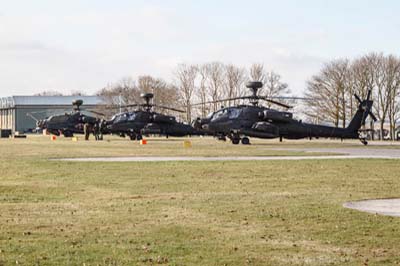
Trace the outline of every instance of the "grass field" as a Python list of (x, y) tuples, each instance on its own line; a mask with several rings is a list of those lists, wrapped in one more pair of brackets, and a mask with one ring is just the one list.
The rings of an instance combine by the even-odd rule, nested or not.
[(400, 263), (400, 219), (363, 213), (343, 208), (342, 204), (346, 201), (370, 198), (400, 197), (400, 162), (395, 160), (340, 160), (209, 162), (165, 162), (93, 163), (49, 161), (48, 158), (95, 156), (187, 155), (196, 156), (249, 155), (253, 156), (286, 155), (305, 155), (301, 152), (274, 150), (279, 147), (360, 146), (357, 142), (298, 142), (256, 141), (250, 146), (235, 146), (210, 139), (193, 139), (193, 148), (183, 149), (181, 139), (152, 140), (145, 147), (123, 139), (113, 139), (99, 143), (60, 139), (52, 142), (46, 137), (33, 137), (26, 140), (0, 140), (0, 265), (303, 265), (394, 265)]

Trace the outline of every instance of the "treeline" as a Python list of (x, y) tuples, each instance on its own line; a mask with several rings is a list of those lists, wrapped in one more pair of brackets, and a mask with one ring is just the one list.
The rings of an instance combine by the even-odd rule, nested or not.
[[(254, 64), (248, 69), (230, 64), (225, 64), (218, 62), (205, 63), (207, 64), (196, 65), (180, 64), (174, 69), (172, 82), (168, 82), (162, 79), (149, 76), (140, 76), (135, 80), (131, 78), (125, 78), (118, 82), (107, 86), (101, 90), (98, 94), (103, 97), (106, 102), (115, 106), (136, 103), (141, 103), (140, 94), (144, 92), (150, 92), (154, 93), (154, 103), (160, 105), (164, 105), (183, 108), (186, 112), (182, 119), (189, 122), (197, 116), (205, 117), (209, 112), (218, 110), (221, 106), (229, 106), (239, 104), (239, 100), (233, 100), (222, 103), (216, 103), (204, 104), (206, 102), (248, 95), (249, 91), (245, 86), (246, 81), (262, 81), (265, 85), (259, 94), (271, 97), (286, 95), (289, 91), (287, 84), (282, 81), (280, 75), (273, 71), (267, 71), (262, 64)], [(204, 103), (199, 105), (193, 106), (195, 103)]]
[[(210, 112), (218, 110), (222, 106), (230, 106), (243, 103), (239, 100), (232, 100), (220, 103), (206, 103), (228, 98), (233, 98), (247, 95), (251, 92), (244, 86), (247, 81), (260, 81), (265, 84), (258, 94), (270, 97), (288, 96), (290, 90), (279, 74), (273, 71), (267, 71), (263, 64), (254, 64), (247, 68), (219, 62), (212, 62), (203, 64), (179, 64), (173, 71), (172, 79), (169, 81), (148, 75), (140, 76), (135, 79), (129, 77), (108, 85), (97, 93), (106, 103), (117, 108), (103, 109), (106, 114), (111, 115), (116, 112), (119, 105), (125, 105), (143, 103), (140, 94), (144, 92), (150, 92), (154, 94), (154, 104), (184, 109), (186, 113), (178, 117), (185, 121), (189, 122), (198, 117), (204, 117)], [(374, 101), (373, 112), (378, 119), (382, 140), (385, 122), (389, 123), (391, 139), (395, 139), (397, 121), (400, 117), (400, 58), (394, 55), (385, 55), (381, 53), (371, 53), (351, 60), (346, 58), (333, 60), (324, 64), (321, 70), (307, 81), (304, 96), (310, 100), (305, 102), (303, 114), (314, 123), (331, 123), (339, 127), (345, 127), (358, 109), (358, 103), (353, 95), (357, 94), (361, 99), (365, 99), (368, 91), (372, 90), (372, 97)], [(46, 91), (36, 95), (62, 95), (55, 91)], [(86, 95), (83, 93), (75, 90), (72, 95)], [(269, 107), (268, 103), (263, 104)]]
[[(121, 105), (140, 104), (145, 102), (140, 96), (141, 93), (146, 93), (150, 92), (154, 94), (153, 103), (158, 105), (175, 106), (179, 103), (179, 99), (178, 92), (175, 86), (167, 82), (160, 78), (156, 78), (148, 75), (145, 76), (140, 76), (135, 80), (129, 77), (121, 79), (120, 81), (108, 85), (97, 93), (98, 96), (102, 97), (104, 102), (109, 106), (105, 107), (101, 107), (100, 111), (110, 116), (116, 113), (118, 109), (110, 109), (111, 106), (117, 108)], [(124, 108), (120, 111), (128, 110), (128, 108)]]
[(47, 90), (40, 92), (32, 95), (35, 96), (87, 96), (87, 94), (81, 91), (75, 90), (70, 91), (72, 92), (67, 93), (63, 93), (59, 91), (55, 90)]
[(368, 90), (372, 90), (372, 98), (374, 101), (373, 112), (379, 120), (381, 139), (383, 138), (385, 120), (389, 122), (390, 132), (390, 138), (395, 140), (396, 124), (400, 114), (400, 58), (393, 55), (385, 55), (381, 53), (371, 53), (366, 55), (352, 60), (346, 59), (339, 59), (326, 63), (318, 74), (314, 75), (307, 83), (305, 96), (312, 99), (313, 104), (306, 108), (306, 115), (317, 122), (324, 121), (328, 121), (333, 123), (337, 126), (345, 127), (358, 108), (358, 103), (354, 98), (354, 94), (359, 95), (361, 99), (365, 99), (367, 94)]

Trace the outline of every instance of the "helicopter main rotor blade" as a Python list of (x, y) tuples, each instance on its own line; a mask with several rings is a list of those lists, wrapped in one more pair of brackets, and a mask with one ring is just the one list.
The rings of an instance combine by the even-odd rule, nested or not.
[(33, 114), (32, 116), (32, 113), (26, 113), (26, 116), (30, 117), (36, 122), (40, 121), (38, 120), (40, 119), (36, 118)]
[(81, 109), (81, 111), (85, 111), (99, 115), (103, 116), (107, 116), (105, 114), (95, 110), (91, 109)]
[(119, 107), (123, 108), (134, 107), (139, 107), (144, 105), (142, 104), (129, 104), (125, 105), (120, 105), (122, 106), (116, 105), (115, 108), (121, 108)]
[(217, 100), (213, 101), (209, 101), (205, 102), (192, 104), (191, 106), (197, 106), (207, 104), (209, 104), (223, 102), (236, 100), (245, 99), (249, 99), (253, 97), (250, 96), (245, 96), (241, 97), (237, 97), (222, 99)]
[(276, 105), (289, 109), (294, 107), (287, 105), (280, 102), (275, 101), (270, 99), (271, 98), (263, 97), (257, 97), (260, 99), (271, 103)]
[(158, 105), (148, 105), (151, 107), (161, 108), (164, 109), (178, 112), (182, 113), (186, 113), (184, 112), (186, 111), (178, 109), (166, 106)]
[(321, 98), (309, 98), (305, 97), (291, 96), (275, 96), (267, 97), (267, 96), (265, 97), (271, 99), (288, 100), (295, 100), (310, 101), (321, 100)]
[(72, 109), (64, 108), (62, 109), (56, 109), (44, 110), (38, 111), (28, 112), (31, 114), (49, 113), (64, 112), (70, 112), (71, 110)]

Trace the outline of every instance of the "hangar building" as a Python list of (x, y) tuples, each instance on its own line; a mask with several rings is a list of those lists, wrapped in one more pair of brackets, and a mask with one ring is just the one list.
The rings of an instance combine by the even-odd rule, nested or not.
[(43, 119), (52, 115), (68, 112), (72, 111), (72, 101), (78, 99), (83, 99), (83, 104), (82, 108), (95, 108), (100, 105), (101, 105), (102, 101), (101, 97), (95, 96), (13, 96), (11, 97), (6, 97), (0, 98), (0, 129), (8, 130), (12, 130), (12, 132), (30, 132), (36, 128), (36, 119)]

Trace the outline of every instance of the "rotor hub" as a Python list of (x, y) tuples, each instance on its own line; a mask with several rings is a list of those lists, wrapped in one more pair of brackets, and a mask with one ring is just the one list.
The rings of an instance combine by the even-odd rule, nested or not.
[(140, 96), (142, 98), (146, 100), (146, 101), (151, 99), (154, 98), (154, 94), (152, 93), (141, 93)]
[(141, 95), (140, 95), (145, 101), (146, 102), (144, 106), (148, 112), (151, 110), (152, 105), (150, 103), (151, 99), (155, 98), (153, 93), (141, 93)]
[(247, 88), (253, 89), (257, 90), (263, 87), (263, 83), (259, 81), (250, 81), (252, 82), (248, 82), (246, 85)]
[(251, 104), (255, 106), (258, 104), (258, 98), (257, 93), (259, 89), (263, 87), (263, 83), (259, 81), (250, 81), (252, 82), (248, 82), (246, 85), (247, 88), (251, 89), (252, 93), (252, 97), (250, 99)]
[(73, 107), (74, 105), (74, 110), (78, 111), (80, 110), (80, 106), (83, 105), (83, 100), (79, 99), (74, 100), (72, 102)]

